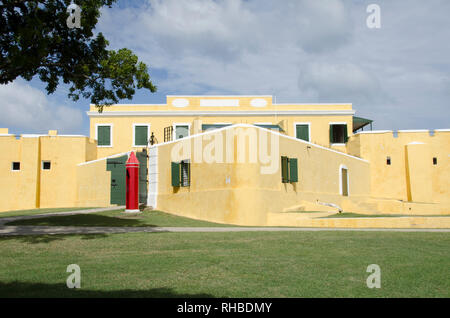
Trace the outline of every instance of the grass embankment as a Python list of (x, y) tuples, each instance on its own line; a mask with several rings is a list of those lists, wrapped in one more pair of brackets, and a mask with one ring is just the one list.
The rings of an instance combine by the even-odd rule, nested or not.
[(173, 215), (158, 211), (144, 211), (138, 214), (134, 213), (133, 214), (125, 213), (121, 210), (109, 211), (93, 213), (64, 216), (54, 216), (24, 220), (18, 220), (7, 223), (6, 225), (28, 225), (51, 226), (81, 226), (128, 227), (163, 227), (167, 226), (178, 227), (221, 227), (230, 225), (202, 221)]

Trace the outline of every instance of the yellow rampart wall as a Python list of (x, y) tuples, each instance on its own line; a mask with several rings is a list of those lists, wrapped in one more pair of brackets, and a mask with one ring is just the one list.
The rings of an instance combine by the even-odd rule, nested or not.
[[(22, 135), (18, 137), (4, 133), (0, 137), (0, 169), (2, 173), (0, 180), (0, 211), (40, 208), (69, 207), (74, 206), (77, 199), (77, 181), (76, 164), (97, 158), (97, 149), (95, 141), (83, 136), (57, 135), (56, 131), (51, 131), (49, 135)], [(12, 171), (13, 162), (20, 162), (20, 170)], [(43, 161), (50, 161), (50, 170), (43, 170)]]
[[(349, 189), (351, 198), (367, 198), (370, 192), (369, 162), (338, 152), (263, 129), (245, 125), (238, 125), (213, 132), (189, 137), (181, 141), (158, 145), (158, 209), (181, 215), (210, 221), (246, 225), (266, 225), (268, 212), (280, 212), (284, 209), (299, 205), (304, 201), (314, 202), (318, 201), (337, 204), (346, 204), (340, 192), (340, 168), (345, 165), (349, 172)], [(234, 136), (231, 149), (233, 150), (232, 161), (227, 163), (225, 155), (222, 163), (197, 163), (194, 156), (196, 142), (202, 140), (201, 153), (216, 153), (211, 144), (222, 137), (223, 143), (214, 149), (221, 149), (226, 155), (226, 139), (227, 133), (240, 131), (245, 135), (252, 136), (258, 141), (262, 132), (266, 134), (268, 149), (277, 149), (279, 144), (279, 151), (274, 158), (277, 162), (277, 169), (267, 174), (262, 173), (261, 168), (270, 166), (260, 161), (250, 163), (249, 156), (253, 151), (260, 152), (260, 144), (254, 149), (244, 145), (246, 162), (238, 162), (239, 151), (238, 137)], [(191, 187), (174, 188), (171, 184), (171, 162), (174, 161), (172, 149), (183, 143), (192, 151), (177, 159), (191, 159)], [(281, 180), (281, 155), (298, 159), (299, 182), (295, 183), (283, 184)], [(247, 137), (247, 143), (253, 137)]]
[[(358, 133), (350, 138), (347, 147), (348, 153), (364, 158), (370, 162), (371, 196), (375, 198), (400, 200), (406, 202), (429, 203), (450, 203), (450, 131), (444, 130), (436, 130), (432, 136), (429, 131), (399, 131), (395, 138), (392, 131)], [(391, 164), (386, 164), (389, 156)], [(435, 165), (433, 161), (434, 157), (438, 161)], [(450, 205), (447, 205), (449, 214), (450, 212)]]

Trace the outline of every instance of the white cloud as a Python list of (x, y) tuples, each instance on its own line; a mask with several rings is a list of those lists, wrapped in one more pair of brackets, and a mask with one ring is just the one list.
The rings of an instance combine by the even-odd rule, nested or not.
[(41, 91), (20, 80), (16, 81), (7, 85), (0, 85), (0, 112), (2, 115), (0, 118), (0, 127), (11, 128), (19, 133), (46, 133), (51, 129), (58, 129), (59, 133), (79, 133), (82, 126), (83, 117), (81, 111), (70, 107), (66, 105), (58, 105), (50, 99)]
[(274, 94), (279, 102), (352, 102), (359, 115), (375, 119), (377, 128), (384, 129), (433, 127), (446, 129), (450, 112), (449, 101), (450, 43), (450, 21), (448, 17), (450, 2), (439, 0), (377, 1), (381, 8), (381, 29), (368, 29), (366, 24), (368, 0), (345, 1), (341, 0), (280, 0), (149, 0), (139, 8), (104, 9), (99, 26), (114, 48), (127, 47), (132, 49), (152, 68), (162, 69), (167, 76), (153, 79), (161, 91), (174, 94)]

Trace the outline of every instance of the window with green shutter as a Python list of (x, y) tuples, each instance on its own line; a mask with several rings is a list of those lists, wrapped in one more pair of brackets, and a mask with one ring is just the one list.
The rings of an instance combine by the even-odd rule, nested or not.
[(184, 160), (179, 163), (177, 162), (173, 162), (171, 163), (172, 185), (174, 187), (189, 187), (190, 185), (190, 163), (188, 160)]
[(148, 130), (149, 130), (147, 125), (135, 125), (134, 127), (135, 131), (135, 135), (134, 146), (147, 146), (148, 142)]
[(298, 182), (298, 162), (297, 158), (289, 158), (289, 176), (290, 182)]
[(288, 183), (289, 181), (289, 158), (287, 157), (282, 156), (281, 159), (281, 167), (282, 179), (282, 183)]
[(281, 169), (282, 183), (291, 183), (298, 182), (298, 159), (296, 158), (290, 158), (283, 156), (281, 158)]
[(188, 136), (189, 136), (189, 126), (187, 125), (176, 125), (175, 128), (175, 140), (184, 138)]
[(330, 143), (333, 144), (339, 143), (342, 144), (346, 143), (348, 140), (348, 136), (347, 125), (345, 124), (330, 124)]
[(172, 161), (171, 166), (172, 182), (172, 186), (175, 187), (179, 187), (180, 185), (180, 164)]
[(180, 166), (181, 170), (180, 177), (180, 182), (181, 186), (186, 187), (190, 186), (190, 165), (189, 161), (181, 161)]
[(98, 146), (111, 146), (111, 126), (99, 126), (101, 125), (97, 126), (97, 134)]
[(297, 124), (296, 127), (296, 138), (299, 139), (310, 142), (309, 129), (309, 125), (307, 124)]

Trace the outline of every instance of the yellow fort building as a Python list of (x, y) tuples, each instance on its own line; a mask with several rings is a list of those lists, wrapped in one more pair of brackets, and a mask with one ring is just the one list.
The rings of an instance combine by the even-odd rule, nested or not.
[[(125, 203), (125, 163), (131, 151), (135, 151), (140, 163), (140, 202), (155, 209), (203, 220), (242, 225), (367, 227), (450, 227), (450, 205), (450, 129), (430, 130), (371, 131), (372, 120), (356, 117), (351, 103), (303, 104), (274, 104), (271, 96), (168, 96), (165, 104), (121, 104), (105, 107), (100, 113), (93, 104), (87, 113), (90, 119), (90, 137), (78, 135), (61, 135), (52, 130), (46, 135), (12, 135), (6, 128), (0, 129), (0, 211), (36, 208), (67, 207), (86, 207), (120, 205)], [(403, 218), (378, 217), (367, 220), (322, 218), (338, 211), (385, 215), (400, 214)]]

